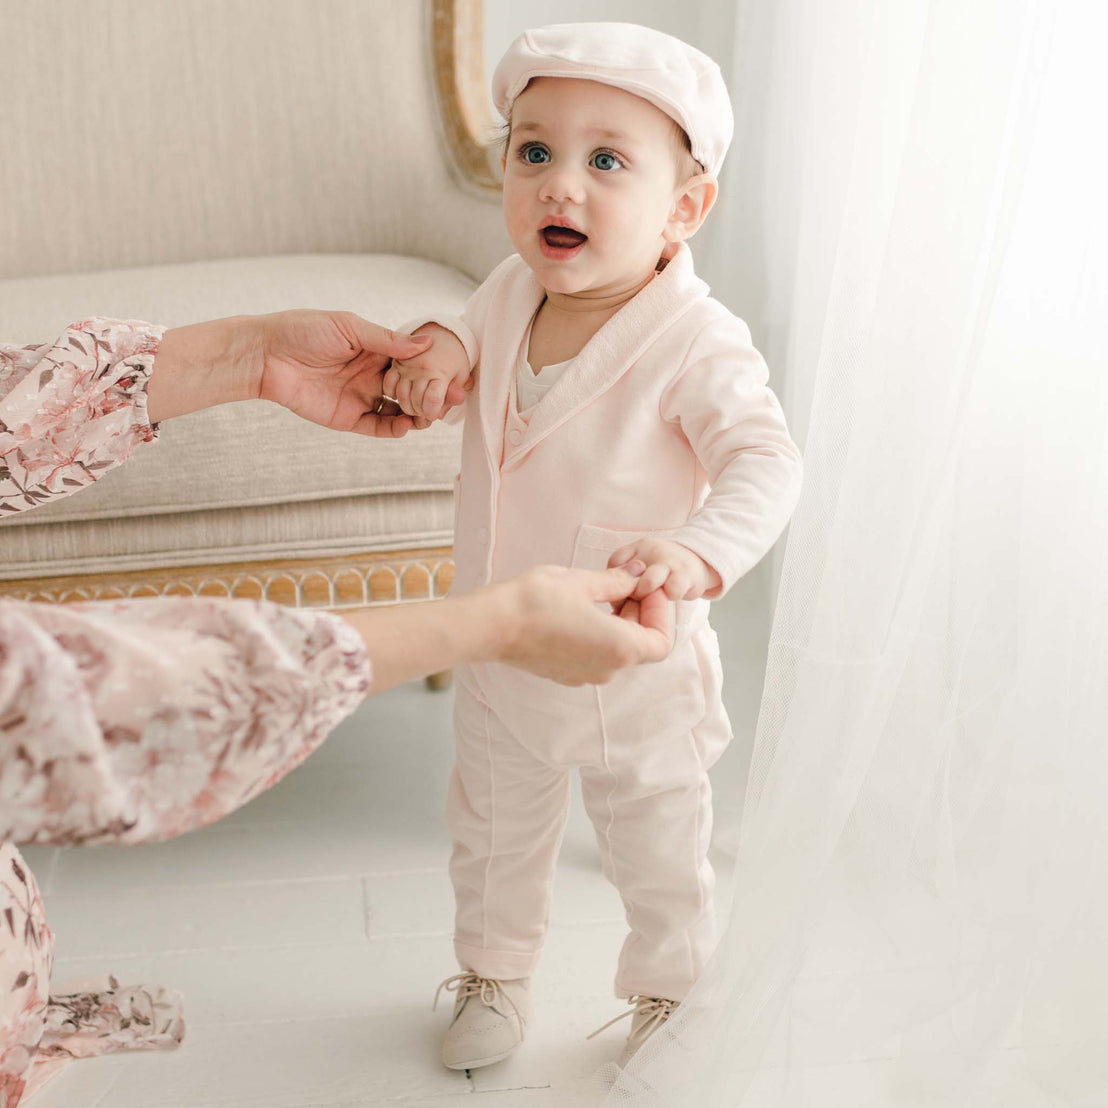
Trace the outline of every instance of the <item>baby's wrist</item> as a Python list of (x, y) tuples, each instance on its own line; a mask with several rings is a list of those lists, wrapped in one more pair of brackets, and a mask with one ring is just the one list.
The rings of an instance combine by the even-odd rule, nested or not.
[(695, 559), (699, 578), (700, 596), (716, 592), (722, 589), (722, 579), (714, 567), (695, 551), (688, 547), (681, 544)]
[(717, 595), (721, 592), (723, 584), (720, 574), (707, 562), (702, 558), (700, 559), (703, 569), (703, 585), (701, 596), (706, 597)]

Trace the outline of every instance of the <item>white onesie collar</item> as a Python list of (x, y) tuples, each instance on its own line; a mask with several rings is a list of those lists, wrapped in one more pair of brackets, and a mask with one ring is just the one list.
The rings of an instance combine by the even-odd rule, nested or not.
[(517, 411), (522, 414), (526, 413), (544, 398), (557, 381), (574, 362), (574, 358), (558, 363), (545, 366), (536, 374), (529, 363), (528, 354), (534, 319), (533, 317), (520, 344), (515, 371), (515, 386)]

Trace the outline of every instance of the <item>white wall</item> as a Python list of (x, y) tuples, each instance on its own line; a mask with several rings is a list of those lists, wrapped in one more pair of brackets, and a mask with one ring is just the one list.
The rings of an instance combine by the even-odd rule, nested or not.
[[(502, 53), (516, 36), (525, 29), (554, 23), (606, 21), (636, 22), (678, 36), (712, 57), (721, 67), (726, 79), (729, 75), (734, 54), (735, 0), (533, 0), (485, 0), (484, 28), (486, 72), (489, 77)], [(742, 299), (743, 282), (735, 267), (743, 264), (729, 244), (737, 213), (728, 211), (730, 189), (722, 189), (720, 202), (692, 244), (699, 274), (712, 286), (713, 294), (739, 315), (745, 314)], [(723, 181), (733, 170), (734, 151), (723, 169)]]

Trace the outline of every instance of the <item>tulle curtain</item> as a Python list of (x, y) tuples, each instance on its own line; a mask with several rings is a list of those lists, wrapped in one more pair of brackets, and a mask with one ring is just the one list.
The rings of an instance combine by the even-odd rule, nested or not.
[(1108, 161), (1108, 18), (1103, 4), (1040, 0), (748, 0), (740, 5), (733, 90), (743, 106), (730, 190), (760, 211), (760, 243), (748, 238), (735, 263), (757, 267), (764, 295), (755, 329), (790, 384), (786, 400), (806, 448), (806, 487), (788, 537), (739, 848), (733, 916), (703, 980), (666, 1030), (654, 1036), (608, 1092), (605, 1104), (648, 1108), (1017, 1108), (1108, 1105)]

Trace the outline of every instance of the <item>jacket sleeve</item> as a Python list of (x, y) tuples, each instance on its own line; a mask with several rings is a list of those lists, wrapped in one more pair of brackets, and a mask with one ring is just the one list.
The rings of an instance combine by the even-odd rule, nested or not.
[(0, 517), (64, 496), (96, 480), (99, 476), (126, 460), (140, 444), (155, 439), (157, 432), (146, 412), (147, 385), (164, 327), (141, 322), (95, 318), (71, 324), (53, 343), (25, 346), (0, 345)]
[(660, 399), (662, 418), (678, 423), (707, 474), (710, 490), (704, 502), (671, 538), (692, 550), (716, 570), (722, 581), (721, 595), (759, 562), (784, 530), (799, 497), (802, 475), (801, 454), (788, 432), (780, 404), (768, 384), (768, 370), (743, 321), (729, 315), (709, 323), (695, 338), (681, 371)]
[[(211, 822), (249, 800), (300, 762), (366, 696), (371, 673), (363, 642), (346, 622), (323, 612), (286, 609), (265, 603), (208, 598), (158, 598), (55, 606), (0, 600), (0, 840), (42, 843), (105, 841), (134, 842), (162, 838)], [(14, 513), (71, 494), (120, 463), (158, 432), (146, 416), (146, 390), (163, 328), (145, 323), (92, 319), (72, 324), (53, 344), (0, 347), (0, 513)]]
[(419, 316), (396, 330), (401, 333), (411, 334), (424, 325), (434, 323), (451, 332), (463, 345), (472, 370), (476, 366), (479, 354), (479, 343), (476, 335), (467, 322), (465, 312), (460, 317), (440, 314), (429, 316)]
[(243, 805), (300, 763), (362, 701), (370, 686), (370, 670), (363, 641), (346, 622), (327, 613), (226, 598), (160, 597), (125, 601), (56, 605), (0, 600), (0, 840), (42, 844), (157, 841), (209, 823)]

